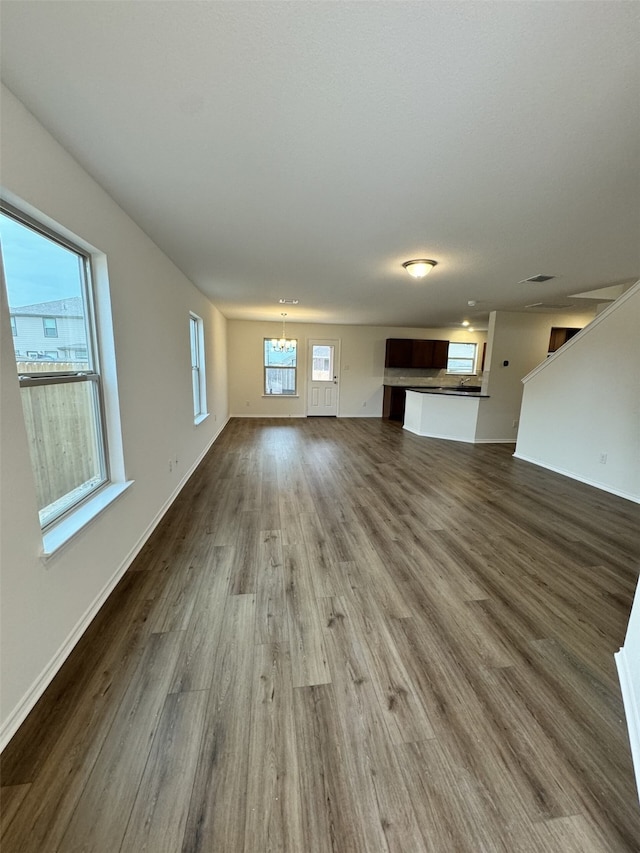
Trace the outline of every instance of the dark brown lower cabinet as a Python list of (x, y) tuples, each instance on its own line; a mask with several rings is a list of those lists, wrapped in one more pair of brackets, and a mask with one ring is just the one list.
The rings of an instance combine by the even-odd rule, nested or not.
[(384, 386), (383, 401), (383, 417), (392, 420), (403, 422), (404, 418), (406, 395), (406, 387)]

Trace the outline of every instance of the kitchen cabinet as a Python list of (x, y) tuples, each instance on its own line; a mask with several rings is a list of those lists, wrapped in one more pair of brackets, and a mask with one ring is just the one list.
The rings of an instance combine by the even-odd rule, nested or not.
[(449, 342), (445, 340), (403, 339), (387, 339), (386, 350), (385, 367), (400, 368), (431, 368), (442, 369), (447, 367), (448, 350)]
[(384, 386), (383, 399), (383, 417), (392, 420), (403, 422), (405, 410), (406, 387)]
[(441, 369), (447, 367), (448, 351), (449, 342), (442, 340), (413, 340), (412, 353), (412, 367), (417, 368), (436, 368)]
[(581, 330), (580, 328), (564, 327), (552, 327), (551, 330), (548, 353), (554, 352)]
[(412, 349), (413, 343), (412, 339), (387, 339), (386, 344), (386, 350), (385, 367), (399, 368), (412, 366)]

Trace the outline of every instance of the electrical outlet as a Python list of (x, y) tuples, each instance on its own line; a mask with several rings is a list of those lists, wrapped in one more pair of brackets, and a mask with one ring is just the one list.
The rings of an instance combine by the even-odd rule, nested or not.
[(250, 401), (246, 401), (246, 407), (249, 407), (250, 405)]
[(362, 405), (364, 407), (368, 406), (367, 405), (366, 401), (364, 401)]
[(512, 426), (513, 428), (517, 428), (518, 426), (518, 419), (514, 419), (512, 422)]
[(607, 463), (607, 452), (602, 452), (604, 453), (600, 453), (599, 461), (602, 465)]

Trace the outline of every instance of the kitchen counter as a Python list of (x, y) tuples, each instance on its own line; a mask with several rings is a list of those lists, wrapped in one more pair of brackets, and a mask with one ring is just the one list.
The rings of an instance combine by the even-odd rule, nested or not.
[(433, 377), (394, 377), (392, 385), (386, 380), (383, 385), (384, 390), (383, 397), (383, 417), (404, 422), (406, 395), (407, 391), (445, 396), (462, 396), (477, 397), (481, 396), (480, 385), (472, 386), (478, 389), (477, 391), (461, 391), (457, 385), (435, 385)]
[(445, 389), (407, 388), (404, 418), (404, 429), (421, 436), (475, 443), (476, 430), (480, 408), (490, 397), (479, 392), (468, 392)]
[(385, 376), (383, 380), (383, 385), (388, 387), (415, 388), (438, 388), (442, 385), (435, 384), (434, 377), (406, 376)]
[(414, 387), (405, 389), (408, 391), (412, 391), (423, 394), (430, 394), (446, 396), (459, 396), (471, 398), (487, 398), (489, 395), (484, 394), (480, 391), (467, 391), (454, 387), (440, 387), (436, 388), (424, 387)]

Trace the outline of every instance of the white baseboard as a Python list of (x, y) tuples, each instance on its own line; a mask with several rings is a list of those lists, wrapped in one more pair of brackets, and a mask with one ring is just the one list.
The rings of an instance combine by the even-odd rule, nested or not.
[(416, 431), (407, 426), (403, 426), (404, 429), (413, 434), (422, 437), (435, 438), (433, 439), (455, 441), (464, 443), (477, 444), (487, 443), (489, 444), (506, 443), (515, 444), (515, 440), (512, 438), (498, 439), (478, 439), (459, 436), (431, 434), (427, 435)]
[(462, 436), (443, 435), (435, 434), (424, 434), (405, 425), (403, 425), (403, 429), (414, 435), (421, 437), (438, 439), (439, 440), (444, 440), (455, 441), (465, 443), (474, 443), (474, 439)]
[(213, 437), (184, 475), (172, 493), (159, 510), (138, 540), (109, 580), (91, 603), (45, 668), (35, 680), (22, 699), (5, 720), (0, 729), (0, 752), (4, 749), (45, 691), (107, 599), (166, 513), (189, 478), (200, 463), (226, 425), (228, 419), (220, 427)]
[[(238, 413), (236, 414), (231, 414), (230, 417), (244, 419), (248, 418), (271, 419), (283, 419), (306, 418), (308, 417), (307, 413), (301, 414), (281, 414), (277, 415), (269, 414), (258, 414)], [(371, 419), (374, 418), (381, 419), (381, 413), (373, 414), (346, 414), (338, 413), (337, 418), (354, 418), (362, 419), (367, 418)], [(330, 415), (327, 419), (331, 419)]]
[(640, 495), (630, 493), (603, 483), (579, 475), (572, 471), (548, 464), (522, 454), (516, 452), (512, 455), (518, 459), (562, 475), (623, 498), (636, 503), (640, 503)]
[(634, 686), (624, 646), (618, 653), (614, 655), (618, 671), (626, 718), (638, 793), (640, 801), (640, 693), (640, 684)]
[(252, 414), (243, 412), (243, 413), (230, 414), (230, 418), (236, 418), (245, 419), (249, 418), (270, 419), (282, 419), (307, 418), (307, 414)]

